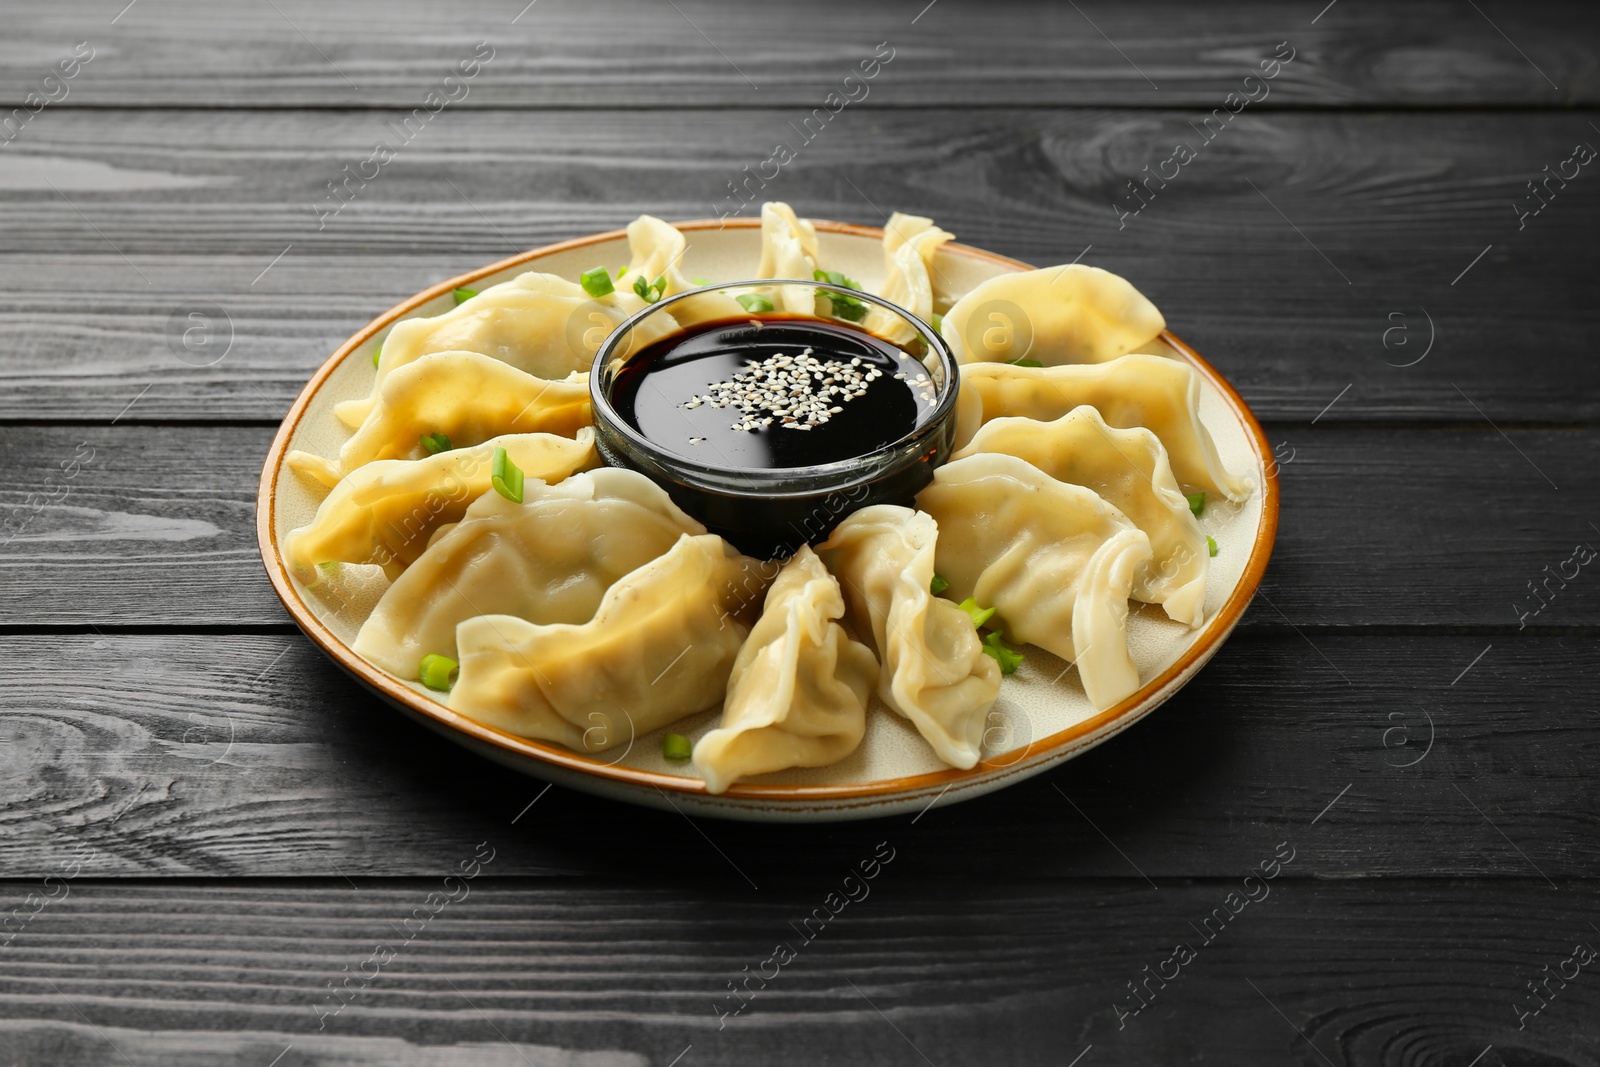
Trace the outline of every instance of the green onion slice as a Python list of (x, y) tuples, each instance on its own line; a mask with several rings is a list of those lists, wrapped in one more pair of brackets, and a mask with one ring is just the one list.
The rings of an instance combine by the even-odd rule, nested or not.
[(992, 631), (984, 637), (982, 651), (996, 660), (1004, 676), (1014, 673), (1023, 661), (1024, 655), (1009, 646), (1000, 631)]
[(1021, 367), (1042, 368), (1043, 364), (1039, 361), (1025, 358), (1019, 358), (1008, 362), (1009, 365)]
[(861, 287), (859, 283), (849, 278), (841, 272), (833, 271), (824, 271), (819, 269), (814, 271), (814, 279), (838, 286), (859, 290)]
[(958, 606), (972, 618), (975, 628), (982, 627), (996, 612), (996, 608), (980, 608), (973, 597), (968, 597)]
[[(825, 294), (831, 303), (834, 316), (848, 321), (859, 322), (865, 317), (867, 310), (865, 303), (853, 297), (836, 293)], [(814, 279), (837, 286), (859, 290), (862, 286), (857, 282), (838, 271), (826, 271), (818, 269), (814, 271)]]
[(737, 302), (748, 312), (752, 314), (767, 313), (775, 310), (773, 303), (766, 297), (756, 294), (744, 294), (736, 297)]
[(943, 319), (942, 314), (934, 313), (931, 317), (930, 323), (935, 332), (942, 333)]
[(457, 661), (446, 656), (430, 654), (423, 657), (419, 666), (419, 678), (427, 688), (437, 691), (449, 691), (454, 685), (459, 673), (459, 665)]
[(382, 349), (382, 344), (380, 343), (375, 350), (372, 359), (374, 368), (378, 367)]
[(435, 432), (420, 435), (419, 440), (423, 449), (432, 455), (451, 450), (452, 446), (449, 437), (445, 434)]
[(1204, 511), (1206, 503), (1204, 491), (1190, 494), (1185, 494), (1190, 510), (1198, 518)]
[(660, 275), (652, 282), (646, 282), (645, 278), (641, 275), (634, 280), (633, 289), (637, 295), (648, 303), (656, 303), (664, 295), (665, 281), (664, 275)]
[(949, 582), (938, 574), (934, 574), (930, 584), (930, 592), (934, 595), (939, 595), (945, 592), (949, 587)]
[(692, 755), (692, 745), (688, 738), (683, 735), (670, 733), (663, 738), (663, 754), (666, 759), (677, 761), (688, 761)]
[(599, 298), (615, 292), (614, 282), (605, 267), (599, 266), (581, 274), (579, 280), (582, 287), (589, 296)]
[(1216, 557), (1218, 553), (1218, 547), (1217, 543), (1213, 537), (1207, 534), (1206, 538), (1210, 557)]
[(455, 304), (459, 306), (479, 294), (477, 290), (469, 288), (460, 287), (453, 290)]
[(493, 488), (503, 497), (513, 502), (522, 503), (523, 496), (524, 473), (511, 460), (503, 447), (496, 447), (493, 454), (491, 477)]

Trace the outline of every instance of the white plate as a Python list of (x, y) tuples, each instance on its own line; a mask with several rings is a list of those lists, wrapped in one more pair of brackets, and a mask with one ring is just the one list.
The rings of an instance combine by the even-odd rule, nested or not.
[[(569, 787), (631, 802), (696, 814), (765, 821), (819, 821), (875, 817), (968, 799), (1029, 777), (1091, 748), (1136, 722), (1171, 697), (1216, 653), (1240, 619), (1264, 573), (1277, 528), (1278, 490), (1271, 449), (1249, 408), (1220, 374), (1169, 332), (1152, 348), (1194, 364), (1203, 379), (1201, 415), (1228, 470), (1250, 470), (1258, 489), (1242, 506), (1210, 501), (1200, 523), (1220, 547), (1210, 566), (1205, 626), (1192, 632), (1150, 605), (1138, 605), (1128, 619), (1130, 650), (1145, 683), (1137, 693), (1105, 712), (1094, 710), (1067, 664), (1031, 646), (1021, 669), (1005, 678), (985, 736), (985, 759), (968, 771), (943, 765), (910, 724), (874, 700), (862, 746), (850, 757), (829, 767), (791, 770), (740, 781), (720, 796), (709, 795), (690, 765), (671, 763), (662, 757), (661, 731), (637, 738), (624, 751), (586, 755), (485, 727), (450, 710), (419, 685), (396, 680), (355, 655), (348, 646), (384, 585), (375, 568), (350, 568), (344, 606), (336, 611), (292, 576), (278, 548), (287, 532), (310, 521), (323, 494), (283, 463), (291, 449), (334, 458), (349, 433), (331, 414), (334, 403), (371, 394), (374, 351), (395, 321), (449, 310), (455, 286), (484, 288), (531, 269), (573, 278), (595, 266), (628, 262), (626, 233), (614, 231), (538, 249), (450, 280), (400, 303), (345, 342), (308, 382), (285, 419), (266, 460), (258, 498), (258, 534), (264, 562), (275, 589), (297, 624), (340, 666), (384, 699), (448, 737), (507, 766)], [(718, 281), (750, 278), (760, 258), (760, 232), (757, 220), (677, 223), (690, 239), (682, 274)], [(880, 229), (818, 221), (822, 263), (875, 289), (883, 275)], [(940, 308), (989, 277), (1030, 266), (952, 242), (938, 251), (934, 284)], [(714, 726), (721, 712), (712, 710), (674, 724), (668, 729), (695, 739)]]

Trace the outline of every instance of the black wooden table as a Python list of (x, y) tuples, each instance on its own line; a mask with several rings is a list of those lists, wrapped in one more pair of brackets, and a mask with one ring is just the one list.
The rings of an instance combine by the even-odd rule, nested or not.
[[(1592, 4), (1301, 2), (813, 2), (789, 8), (673, 0), (211, 4), (173, 0), (8, 3), (0, 52), (0, 506), (0, 710), (0, 1063), (545, 1065), (1350, 1063), (1456, 1067), (1600, 1062), (1600, 848), (1596, 845), (1600, 602), (1600, 372), (1596, 368), (1600, 115), (1600, 11)], [(1197, 679), (1149, 721), (1060, 769), (979, 801), (873, 823), (778, 828), (683, 819), (544, 786), (473, 758), (380, 705), (323, 660), (272, 598), (252, 535), (256, 477), (277, 422), (311, 370), (366, 319), (428, 284), (517, 250), (620, 225), (642, 211), (673, 219), (715, 216), (782, 141), (799, 148), (762, 193), (813, 217), (877, 224), (893, 208), (931, 215), (965, 241), (1040, 264), (1082, 258), (1129, 276), (1255, 406), (1282, 462), (1283, 525), (1265, 586), (1237, 635)], [(892, 856), (871, 889), (804, 943), (794, 927), (875, 852)], [(863, 92), (843, 78), (874, 52), (892, 55)], [(805, 120), (846, 89), (854, 99), (799, 143)], [(801, 947), (772, 974), (779, 941)]]

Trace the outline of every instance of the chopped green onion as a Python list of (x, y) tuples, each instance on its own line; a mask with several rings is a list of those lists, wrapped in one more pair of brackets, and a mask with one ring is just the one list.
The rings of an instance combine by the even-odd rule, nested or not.
[(648, 303), (654, 303), (660, 300), (664, 293), (665, 280), (664, 275), (660, 275), (652, 282), (647, 282), (642, 275), (633, 282), (633, 289), (635, 293)]
[(343, 563), (337, 560), (330, 560), (328, 561), (323, 561), (317, 564), (318, 569), (327, 574), (334, 574), (338, 573)]
[(663, 754), (666, 759), (677, 761), (688, 761), (692, 755), (692, 745), (688, 738), (683, 735), (670, 733), (663, 738)]
[(524, 474), (509, 457), (504, 447), (496, 447), (493, 454), (491, 477), (493, 488), (503, 497), (513, 502), (519, 503), (523, 501)]
[(945, 592), (949, 587), (949, 582), (937, 573), (933, 575), (930, 585), (930, 592), (934, 595), (939, 595)]
[(1201, 515), (1205, 508), (1205, 494), (1203, 491), (1197, 493), (1185, 494), (1191, 512), (1197, 517)]
[(996, 609), (992, 607), (988, 608), (980, 608), (973, 597), (968, 597), (958, 606), (972, 618), (975, 628), (982, 627), (995, 613)]
[(702, 277), (696, 277), (692, 279), (692, 284), (699, 287), (708, 286), (713, 284), (709, 279)]
[(735, 299), (748, 313), (755, 314), (771, 312), (775, 309), (773, 303), (765, 297), (757, 294), (742, 294)]
[(1207, 534), (1206, 538), (1210, 556), (1213, 557), (1217, 556), (1218, 552), (1218, 547), (1217, 543), (1213, 537)]
[(1021, 367), (1042, 368), (1043, 364), (1039, 361), (1025, 358), (1019, 358), (1008, 362), (1009, 365)]
[(611, 276), (603, 266), (599, 266), (581, 274), (579, 280), (582, 287), (589, 296), (597, 298), (613, 293), (615, 289)]
[(992, 631), (983, 638), (983, 652), (996, 660), (1004, 676), (1014, 673), (1023, 661), (1024, 655), (1007, 645), (1001, 631)]
[(419, 441), (423, 449), (432, 455), (451, 450), (452, 446), (449, 437), (442, 433), (430, 433), (420, 435)]
[(814, 271), (814, 279), (838, 286), (860, 290), (861, 286), (841, 272), (833, 271), (824, 271), (819, 269)]
[(931, 316), (931, 325), (935, 332), (942, 333), (943, 317), (941, 314), (935, 313)]
[(477, 290), (469, 288), (460, 287), (453, 290), (455, 304), (459, 306), (479, 294)]
[(382, 344), (380, 343), (375, 350), (372, 358), (374, 368), (378, 367), (382, 349)]
[[(859, 322), (865, 317), (868, 308), (861, 300), (842, 294), (831, 293), (825, 294), (831, 303), (834, 316), (848, 321)], [(814, 279), (838, 286), (860, 290), (860, 284), (840, 272), (824, 270), (814, 270)]]
[(434, 654), (423, 656), (419, 666), (419, 678), (427, 688), (437, 691), (449, 691), (456, 682), (459, 671), (458, 661), (445, 656)]

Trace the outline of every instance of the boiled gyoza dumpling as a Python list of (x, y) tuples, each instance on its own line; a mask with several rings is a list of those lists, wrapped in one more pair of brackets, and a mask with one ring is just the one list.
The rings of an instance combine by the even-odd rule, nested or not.
[(1127, 600), (1137, 573), (1151, 557), (1150, 539), (1091, 489), (1055, 480), (1022, 459), (999, 453), (981, 453), (940, 466), (916, 503), (938, 523), (936, 569), (949, 583), (948, 596), (996, 608), (996, 619), (1014, 639), (1038, 646), (1076, 664), (1085, 693), (1095, 707), (1104, 711), (1137, 690), (1141, 682), (1126, 645)]
[(358, 430), (342, 447), (336, 465), (298, 452), (289, 455), (289, 464), (331, 485), (346, 473), (376, 460), (419, 457), (426, 454), (419, 441), (423, 434), (444, 434), (454, 448), (469, 447), (502, 435), (542, 432), (571, 436), (592, 422), (587, 374), (575, 374), (564, 380), (550, 381), (531, 375), (501, 361), (473, 351), (431, 353), (390, 373), (376, 390), (376, 403)]
[(1165, 329), (1165, 319), (1150, 301), (1121, 276), (1079, 263), (1037, 270), (1004, 274), (985, 280), (960, 299), (943, 318), (942, 333), (962, 364), (983, 361), (1009, 362), (1025, 357), (1049, 366), (1071, 363), (1097, 363), (1114, 359), (1149, 343)]
[(520, 505), (491, 491), (479, 497), (456, 525), (441, 534), (386, 591), (356, 637), (355, 652), (401, 678), (416, 678), (421, 657), (434, 653), (455, 659), (455, 627), (466, 618), (486, 614), (513, 615), (538, 623), (584, 623), (592, 618), (608, 588), (618, 579), (668, 551), (683, 534), (704, 534), (704, 527), (677, 508), (662, 489), (643, 475), (620, 468), (600, 468), (550, 485), (526, 480)]
[(869, 637), (882, 662), (877, 692), (891, 709), (910, 720), (943, 761), (965, 770), (975, 765), (980, 755), (986, 717), (998, 696), (1001, 673), (997, 661), (984, 653), (971, 617), (952, 602), (931, 595), (938, 526), (930, 516), (898, 505), (873, 505), (857, 511), (841, 522), (817, 552), (842, 586), (852, 625), (863, 638)]
[(1020, 418), (999, 418), (983, 426), (969, 444), (952, 455), (956, 460), (982, 452), (1001, 452), (1021, 458), (1057, 480), (1091, 488), (1148, 535), (1154, 557), (1135, 582), (1133, 596), (1139, 601), (1161, 604), (1170, 618), (1195, 628), (1202, 624), (1210, 549), (1171, 471), (1166, 452), (1154, 434), (1144, 428), (1120, 429), (1109, 427), (1094, 408), (1082, 406), (1049, 423)]
[(774, 201), (764, 202), (761, 211), (762, 235), (762, 252), (756, 275), (757, 278), (782, 277), (806, 279), (813, 276), (810, 272), (785, 272), (784, 246), (788, 240), (793, 240), (800, 255), (808, 261), (811, 271), (815, 270), (820, 259), (815, 228), (809, 220), (800, 219), (787, 203)]
[(593, 429), (584, 428), (573, 438), (544, 433), (507, 435), (470, 448), (447, 451), (420, 460), (382, 460), (362, 466), (338, 482), (323, 501), (310, 525), (290, 531), (283, 546), (289, 566), (305, 574), (309, 568), (327, 561), (380, 564), (392, 580), (423, 554), (435, 530), (461, 519), (473, 501), (492, 490), (493, 459), (496, 448), (504, 448), (509, 459), (531, 480), (556, 481), (598, 463)]
[(1166, 448), (1173, 473), (1179, 482), (1240, 501), (1248, 498), (1253, 484), (1249, 476), (1232, 474), (1222, 464), (1215, 443), (1200, 418), (1201, 378), (1191, 365), (1167, 357), (1134, 353), (1104, 363), (1033, 368), (986, 362), (965, 364), (961, 370), (962, 401), (970, 393), (978, 402), (960, 404), (956, 442), (958, 448), (970, 441), (982, 424), (1005, 416), (1051, 421), (1084, 404), (1096, 408), (1108, 426), (1122, 428), (1144, 427), (1152, 431)]
[[(765, 202), (761, 211), (762, 250), (760, 262), (755, 277), (760, 278), (813, 279), (820, 259), (815, 229), (809, 221), (800, 219), (785, 202)], [(772, 287), (776, 309), (790, 314), (811, 315), (815, 312), (815, 298), (811, 290), (798, 286)]]
[[(886, 277), (878, 295), (930, 323), (934, 310), (934, 287), (931, 275), (934, 256), (943, 244), (953, 239), (954, 235), (934, 225), (932, 220), (924, 217), (904, 215), (896, 212), (885, 226), (883, 241), (886, 261)], [(901, 318), (873, 305), (862, 322), (867, 331), (899, 344), (904, 344), (916, 337), (914, 332)]]
[(745, 621), (758, 603), (747, 594), (753, 578), (759, 583), (760, 562), (741, 555), (716, 534), (683, 535), (669, 551), (622, 577), (607, 590), (591, 620), (581, 623), (538, 624), (512, 615), (483, 615), (465, 620), (455, 630), (461, 670), (447, 702), (452, 709), (481, 723), (522, 736), (558, 742), (579, 751), (596, 752), (622, 744), (685, 716), (722, 702), (735, 658), (750, 629)]
[[(576, 371), (588, 372), (600, 343), (623, 318), (645, 308), (645, 302), (630, 290), (620, 290), (599, 298), (590, 297), (580, 285), (551, 274), (527, 272), (505, 283), (489, 287), (447, 312), (433, 317), (407, 319), (395, 325), (383, 341), (374, 394), (387, 375), (427, 354), (446, 351), (472, 351), (498, 359), (535, 376), (557, 381)], [(375, 397), (343, 402), (334, 408), (337, 418), (354, 429), (365, 420), (375, 401)], [(634, 338), (640, 345), (676, 329), (669, 315), (663, 322), (649, 326), (650, 336)]]
[[(661, 282), (663, 296), (674, 296), (696, 287), (681, 272), (680, 266), (687, 249), (687, 239), (682, 232), (660, 219), (642, 214), (627, 226), (631, 257), (629, 268), (614, 282), (619, 290), (632, 291), (635, 282), (642, 281), (647, 287)], [(704, 321), (738, 317), (748, 314), (727, 292), (713, 291), (686, 298), (672, 305), (671, 316), (681, 326), (689, 326)]]
[[(630, 251), (630, 265), (616, 278), (617, 288), (630, 289), (634, 281), (642, 280), (648, 285), (654, 284), (658, 278), (668, 281), (681, 278), (680, 266), (687, 249), (687, 240), (682, 232), (659, 218), (641, 214), (626, 227)], [(682, 288), (691, 287), (685, 283)]]
[(870, 648), (850, 637), (838, 623), (845, 609), (838, 582), (809, 547), (803, 546), (781, 569), (768, 592), (763, 612), (734, 660), (721, 722), (695, 745), (693, 756), (712, 794), (721, 794), (738, 778), (794, 767), (814, 767), (835, 763), (857, 749), (865, 731), (865, 707), (878, 678), (878, 663)]

